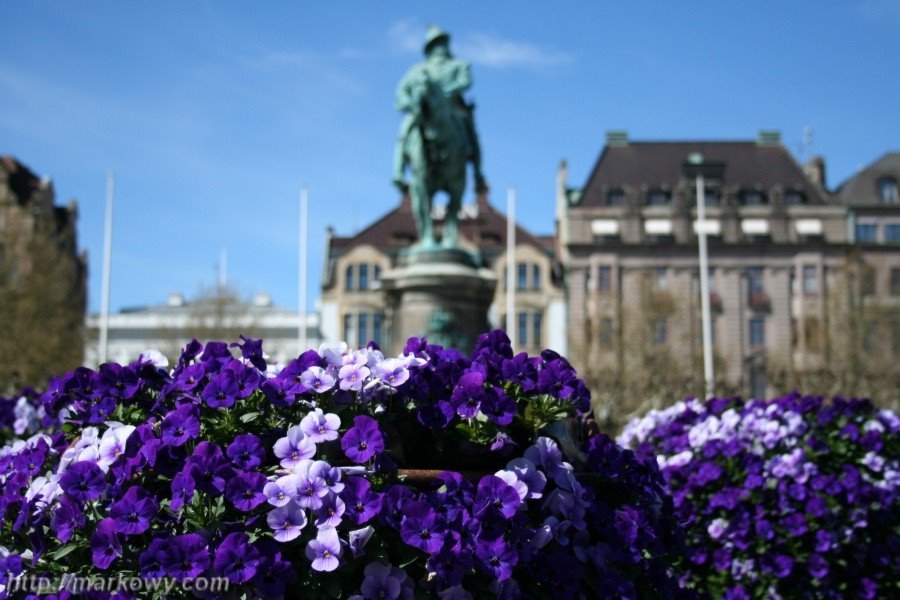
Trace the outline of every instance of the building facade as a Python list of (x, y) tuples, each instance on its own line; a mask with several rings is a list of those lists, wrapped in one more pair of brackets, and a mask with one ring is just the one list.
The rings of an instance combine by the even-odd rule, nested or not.
[[(301, 323), (298, 312), (275, 305), (267, 293), (257, 293), (250, 302), (242, 300), (231, 291), (217, 291), (189, 301), (180, 293), (172, 293), (165, 304), (128, 308), (109, 316), (107, 361), (125, 364), (134, 361), (144, 350), (158, 350), (174, 365), (184, 345), (194, 337), (203, 342), (213, 340), (237, 342), (240, 335), (264, 340), (263, 348), (270, 361), (284, 365), (301, 353), (300, 340)], [(84, 349), (85, 365), (96, 369), (100, 360), (99, 339), (100, 315), (94, 314), (86, 316), (86, 332)], [(306, 349), (319, 347), (322, 341), (317, 313), (308, 313), (302, 323), (306, 333)]]
[[(329, 341), (346, 340), (350, 345), (361, 346), (372, 340), (392, 352), (401, 350), (407, 340), (389, 340), (391, 314), (386, 309), (387, 303), (380, 285), (382, 275), (397, 265), (399, 257), (418, 239), (409, 197), (405, 195), (397, 207), (355, 235), (340, 236), (329, 230), (325, 254), (327, 263), (323, 274), (321, 312), (321, 325), (324, 338)], [(561, 352), (566, 352), (565, 292), (558, 263), (554, 259), (554, 242), (551, 236), (536, 236), (517, 225), (515, 243), (514, 288), (515, 300), (514, 330), (510, 335), (515, 350), (533, 352), (549, 347)], [(479, 194), (475, 203), (463, 207), (460, 216), (460, 247), (476, 256), (478, 265), (495, 273), (498, 283), (488, 315), (491, 326), (498, 327), (505, 323), (507, 290), (506, 217), (490, 205), (485, 194)], [(436, 205), (434, 215), (439, 227), (443, 208)]]
[(81, 361), (83, 315), (86, 304), (86, 257), (78, 251), (76, 229), (78, 214), (77, 202), (71, 201), (67, 206), (57, 206), (54, 185), (48, 177), (41, 178), (13, 157), (4, 156), (0, 158), (0, 308), (0, 330), (4, 331), (0, 345), (0, 388), (42, 384), (52, 374), (76, 367)]
[[(631, 372), (683, 374), (681, 392), (702, 393), (698, 229), (704, 227), (708, 237), (713, 338), (718, 389), (759, 396), (776, 392), (795, 373), (825, 371), (838, 355), (861, 276), (870, 266), (875, 270), (875, 293), (893, 307), (891, 281), (900, 257), (897, 193), (896, 155), (889, 155), (832, 194), (825, 189), (824, 162), (817, 158), (803, 169), (783, 146), (777, 132), (762, 131), (756, 140), (728, 142), (675, 142), (631, 141), (625, 132), (611, 132), (597, 162), (582, 188), (570, 188), (565, 163), (559, 167), (557, 189), (557, 250), (565, 270), (570, 357), (598, 390), (606, 379)], [(700, 153), (705, 161), (725, 165), (720, 177), (705, 182), (706, 222), (697, 221), (695, 179), (684, 174), (689, 155)], [(860, 231), (871, 241), (859, 243)]]

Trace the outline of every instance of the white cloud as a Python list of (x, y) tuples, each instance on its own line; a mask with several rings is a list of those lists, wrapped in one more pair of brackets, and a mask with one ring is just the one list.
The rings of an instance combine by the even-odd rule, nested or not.
[[(567, 53), (541, 47), (530, 43), (513, 40), (481, 32), (472, 32), (453, 37), (452, 45), (455, 53), (477, 65), (497, 69), (519, 68), (530, 69), (544, 69), (571, 63), (575, 58)], [(427, 28), (415, 19), (405, 19), (394, 24), (388, 31), (392, 51), (409, 54), (421, 54)]]
[(391, 26), (388, 33), (391, 47), (394, 51), (405, 53), (420, 53), (423, 44), (426, 28), (414, 19), (406, 19), (398, 22)]
[(460, 55), (469, 58), (473, 63), (497, 69), (512, 68), (535, 68), (540, 69), (567, 64), (573, 62), (573, 57), (569, 54), (539, 47), (535, 45), (502, 38), (481, 33), (474, 33), (462, 38), (458, 44)]

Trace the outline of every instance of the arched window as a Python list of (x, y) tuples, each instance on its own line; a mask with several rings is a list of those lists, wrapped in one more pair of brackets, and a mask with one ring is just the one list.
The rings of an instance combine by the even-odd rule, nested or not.
[(883, 204), (896, 204), (900, 203), (900, 193), (898, 193), (898, 183), (896, 179), (889, 177), (885, 177), (878, 180), (877, 189), (879, 202)]
[(346, 267), (345, 276), (345, 290), (352, 290), (354, 286), (354, 265), (350, 265)]

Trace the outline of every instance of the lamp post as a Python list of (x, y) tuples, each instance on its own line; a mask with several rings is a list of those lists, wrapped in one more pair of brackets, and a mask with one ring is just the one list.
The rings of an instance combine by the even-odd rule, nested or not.
[(682, 167), (682, 172), (685, 177), (695, 177), (696, 193), (700, 272), (702, 337), (703, 338), (704, 374), (706, 397), (711, 398), (714, 394), (714, 386), (715, 382), (713, 360), (708, 262), (707, 241), (707, 226), (705, 210), (705, 178), (721, 179), (724, 169), (724, 163), (712, 162), (704, 162), (704, 157), (699, 153), (691, 153)]

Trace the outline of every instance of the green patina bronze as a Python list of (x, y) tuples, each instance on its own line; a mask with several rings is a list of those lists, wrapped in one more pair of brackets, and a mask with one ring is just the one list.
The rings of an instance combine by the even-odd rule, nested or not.
[[(453, 57), (450, 51), (450, 36), (433, 25), (427, 33), (424, 49), (426, 59), (409, 70), (397, 86), (397, 107), (405, 113), (395, 151), (393, 181), (403, 192), (410, 194), (419, 237), (419, 248), (429, 249), (437, 246), (431, 213), (434, 195), (441, 190), (449, 196), (440, 245), (447, 248), (456, 248), (458, 239), (458, 214), (466, 184), (466, 167), (470, 161), (473, 165), (476, 191), (484, 191), (487, 186), (481, 170), (480, 149), (473, 117), (474, 104), (468, 103), (462, 94), (471, 87), (471, 69), (469, 63)], [(407, 166), (411, 170), (410, 182), (405, 179)]]

